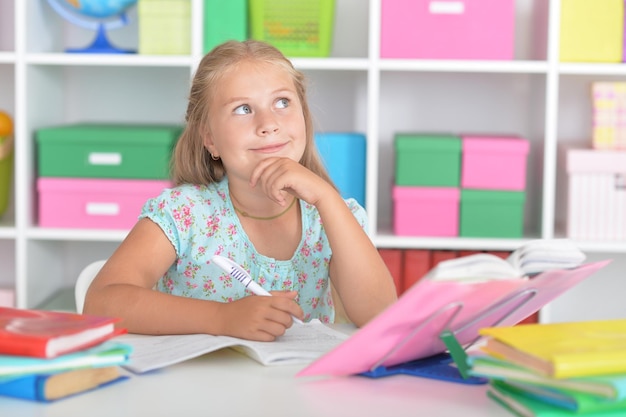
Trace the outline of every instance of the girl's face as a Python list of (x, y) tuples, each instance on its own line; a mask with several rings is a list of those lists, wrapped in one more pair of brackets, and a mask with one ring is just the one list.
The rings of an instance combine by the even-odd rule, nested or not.
[(220, 157), (230, 178), (238, 177), (245, 181), (249, 180), (252, 171), (261, 160), (270, 157), (284, 157), (299, 161), (303, 154), (306, 143), (306, 130), (302, 107), (291, 77), (287, 71), (278, 65), (262, 62), (244, 61), (231, 68), (221, 77), (213, 94), (209, 107), (209, 127), (204, 139), (204, 146), (214, 155)]

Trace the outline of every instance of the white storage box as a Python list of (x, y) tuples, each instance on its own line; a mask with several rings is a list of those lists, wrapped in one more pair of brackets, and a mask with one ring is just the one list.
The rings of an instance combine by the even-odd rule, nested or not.
[(626, 151), (606, 151), (586, 149), (568, 149), (567, 154), (567, 171), (569, 180), (568, 193), (568, 207), (567, 234), (569, 238), (589, 240), (626, 240)]

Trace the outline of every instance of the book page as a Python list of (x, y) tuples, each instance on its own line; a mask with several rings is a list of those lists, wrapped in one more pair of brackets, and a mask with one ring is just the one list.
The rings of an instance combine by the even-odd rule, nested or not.
[(425, 275), (425, 279), (440, 281), (459, 281), (470, 282), (483, 281), (497, 279), (514, 279), (522, 276), (520, 271), (515, 268), (505, 260), (491, 254), (483, 253), (470, 255), (443, 261)]
[(349, 336), (345, 334), (332, 329), (318, 321), (313, 321), (305, 324), (295, 324), (282, 336), (273, 342), (259, 342), (225, 336), (217, 336), (202, 334), (156, 336), (128, 334), (120, 337), (118, 341), (131, 345), (133, 349), (129, 363), (125, 367), (135, 373), (141, 373), (171, 365), (211, 352), (226, 348), (234, 348), (241, 351), (264, 365), (268, 365), (308, 363), (334, 348)]
[(522, 271), (524, 275), (533, 275), (547, 270), (558, 269), (570, 269), (582, 265), (586, 258), (585, 254), (569, 239), (541, 239), (529, 241), (513, 252), (509, 257), (507, 261)]

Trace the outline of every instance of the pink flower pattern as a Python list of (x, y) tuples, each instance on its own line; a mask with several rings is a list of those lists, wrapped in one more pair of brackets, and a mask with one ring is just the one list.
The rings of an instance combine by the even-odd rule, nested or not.
[[(230, 302), (251, 294), (211, 261), (213, 254), (226, 256), (243, 266), (262, 287), (268, 290), (294, 290), (298, 292), (298, 301), (305, 313), (305, 320), (317, 319), (328, 324), (334, 320), (334, 305), (331, 298), (329, 282), (329, 264), (332, 254), (323, 226), (316, 208), (302, 201), (300, 205), (302, 216), (302, 240), (290, 260), (277, 260), (258, 253), (242, 227), (230, 201), (228, 189), (228, 182), (226, 178), (222, 182), (205, 185), (183, 185), (163, 191), (159, 196), (148, 201), (144, 206), (140, 217), (147, 217), (160, 226), (176, 250), (177, 259), (157, 285), (158, 290), (176, 295), (225, 302)], [(364, 229), (367, 223), (365, 210), (353, 199), (347, 199), (346, 203)]]

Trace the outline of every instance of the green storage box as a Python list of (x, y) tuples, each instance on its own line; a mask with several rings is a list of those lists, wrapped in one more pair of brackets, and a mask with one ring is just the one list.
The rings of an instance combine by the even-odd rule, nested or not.
[(334, 30), (335, 0), (249, 0), (249, 12), (251, 37), (272, 44), (289, 57), (329, 57), (331, 50)]
[(124, 178), (129, 179), (168, 179), (171, 151), (182, 130), (182, 126), (168, 125), (139, 125), (129, 124), (125, 125), (101, 124), (75, 124), (41, 129), (37, 132), (38, 152), (38, 175), (44, 177)]
[(431, 134), (396, 134), (395, 139), (396, 161), (396, 185), (407, 186), (459, 187), (460, 183), (461, 159), (462, 141), (460, 137), (451, 135)]
[(460, 218), (460, 237), (467, 237), (521, 238), (523, 236), (524, 216), (525, 192), (511, 191), (473, 190), (463, 189), (461, 193)]
[(248, 38), (248, 0), (204, 0), (204, 16), (203, 49), (206, 54), (216, 46), (228, 40), (235, 40), (242, 41)]

